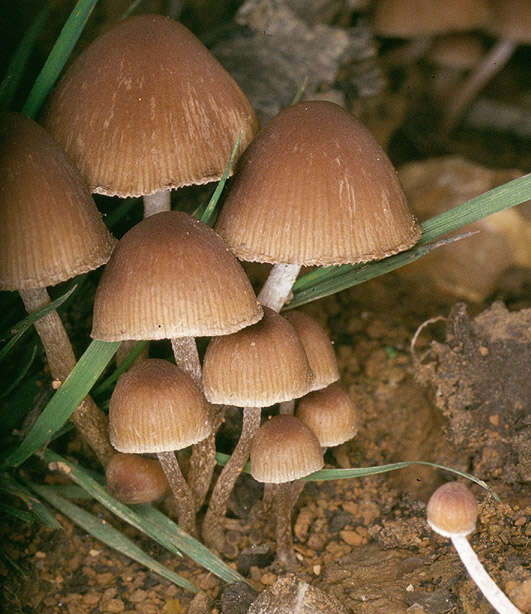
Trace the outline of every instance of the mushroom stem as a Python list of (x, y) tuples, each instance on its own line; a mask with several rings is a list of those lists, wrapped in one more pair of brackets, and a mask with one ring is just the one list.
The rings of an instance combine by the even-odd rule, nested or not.
[(286, 401), (279, 403), (279, 414), (284, 415), (293, 415), (294, 413), (295, 400), (293, 398), (292, 400)]
[(493, 76), (498, 73), (509, 60), (516, 46), (515, 42), (508, 39), (502, 38), (493, 46), (466, 80), (451, 103), (445, 114), (443, 126), (446, 133), (450, 133), (457, 125), (461, 119), (463, 112)]
[(275, 264), (272, 269), (257, 298), (260, 303), (264, 306), (269, 307), (278, 313), (282, 307), (286, 302), (301, 268), (300, 264)]
[[(52, 310), (38, 320), (34, 324), (43, 344), (50, 369), (53, 378), (58, 380), (62, 383), (68, 376), (76, 364), (75, 356), (69, 339), (63, 324), (56, 310)], [(76, 409), (70, 418), (77, 428), (83, 438), (95, 453), (101, 463), (105, 467), (114, 454), (108, 436), (108, 421), (105, 415), (94, 402), (91, 397), (87, 396)], [(20, 295), (27, 311), (30, 313), (42, 308), (51, 302), (46, 288), (31, 289), (19, 290)]]
[[(194, 508), (197, 512), (202, 506), (208, 492), (216, 464), (216, 447), (215, 438), (217, 429), (214, 423), (216, 421), (212, 405), (208, 404), (211, 419), (213, 426), (211, 434), (201, 441), (192, 446), (192, 450), (188, 480), (193, 493), (194, 503)], [(201, 367), (195, 339), (191, 337), (172, 338), (171, 343), (174, 356), (177, 365), (190, 376), (202, 391)]]
[(293, 486), (293, 482), (287, 482), (279, 484), (275, 484), (274, 495), (274, 507), (276, 527), (276, 538), (277, 558), (284, 566), (289, 567), (294, 566), (296, 561), (293, 549), (293, 541), (291, 523), (291, 516), (294, 502), (290, 494), (290, 490)]
[(471, 546), (466, 536), (462, 535), (455, 535), (450, 538), (461, 560), (468, 572), (470, 576), (496, 611), (502, 614), (523, 614), (507, 597), (495, 583), (486, 571)]
[(171, 190), (162, 190), (143, 196), (144, 210), (144, 218), (146, 218), (157, 213), (171, 210)]
[(178, 515), (178, 523), (181, 529), (193, 536), (197, 538), (197, 530), (196, 526), (192, 492), (183, 475), (174, 452), (169, 450), (168, 452), (158, 452), (157, 457), (164, 472), (174, 496)]
[(252, 441), (260, 426), (261, 408), (253, 407), (245, 407), (243, 411), (243, 420), (240, 438), (230, 458), (220, 474), (214, 487), (203, 523), (202, 530), (202, 535), (207, 546), (216, 548), (218, 552), (222, 550), (224, 542), (223, 523), (226, 513), (229, 498), (237, 479), (244, 467), (249, 457)]

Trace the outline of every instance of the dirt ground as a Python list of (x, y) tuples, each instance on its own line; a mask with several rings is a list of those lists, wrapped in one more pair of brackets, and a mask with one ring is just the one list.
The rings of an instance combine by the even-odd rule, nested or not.
[[(490, 574), (522, 611), (531, 612), (531, 583), (529, 549), (531, 500), (530, 481), (531, 338), (531, 269), (512, 265), (478, 301), (459, 304), (457, 296), (433, 283), (419, 270), (393, 273), (303, 307), (323, 324), (334, 342), (343, 385), (359, 408), (359, 432), (354, 440), (326, 453), (326, 467), (362, 467), (407, 460), (431, 461), (473, 473), (486, 481), (502, 500), (498, 503), (486, 490), (472, 484), (480, 509), (477, 530), (468, 538)], [(493, 611), (470, 580), (449, 541), (432, 533), (425, 520), (425, 506), (433, 490), (453, 476), (430, 467), (417, 466), (363, 479), (307, 483), (293, 516), (297, 577), (335, 597), (351, 614), (487, 614)], [(241, 476), (233, 495), (226, 524), (228, 542), (221, 556), (248, 579), (249, 585), (227, 585), (189, 560), (172, 558), (166, 551), (117, 519), (99, 504), (85, 500), (78, 503), (133, 538), (146, 552), (199, 587), (201, 592), (195, 597), (98, 542), (57, 512), (63, 531), (15, 522), (0, 525), (0, 544), (19, 570), (0, 566), (1, 610), (9, 614), (99, 614), (245, 614), (251, 601), (286, 572), (274, 562), (274, 526), (261, 505), (262, 488), (248, 476)], [(452, 152), (495, 168), (527, 168), (530, 160), (519, 134), (490, 134), (475, 130), (460, 130), (452, 140), (428, 140), (431, 115), (420, 109), (430, 75), (414, 70), (404, 79), (403, 69), (391, 68), (383, 86), (375, 72), (375, 54), (363, 56), (362, 69), (340, 70), (334, 88), (318, 81), (329, 66), (309, 78), (309, 93), (333, 95), (346, 92), (346, 107), (361, 114), (397, 164)], [(528, 53), (523, 51), (501, 79), (508, 101), (517, 100)], [(328, 58), (337, 61), (347, 44), (339, 31), (352, 15), (330, 17), (335, 26)], [(219, 448), (228, 453), (238, 430), (237, 418), (229, 413), (219, 439)], [(32, 475), (53, 484), (64, 480), (36, 463), (30, 467)], [(63, 452), (84, 460), (78, 442), (71, 437), (62, 443)], [(347, 94), (360, 86), (373, 87), (366, 102), (353, 101)], [(217, 17), (206, 12), (193, 17), (205, 32)], [(417, 336), (412, 354), (411, 344), (419, 325), (439, 317)], [(357, 2), (320, 2), (315, 5), (357, 6)], [(276, 35), (273, 18), (268, 15), (268, 38)], [(270, 99), (259, 111), (264, 118), (272, 108)], [(286, 75), (291, 87), (301, 75)], [(214, 30), (223, 43), (226, 30)], [(314, 40), (302, 29), (301, 40)], [(418, 94), (407, 111), (413, 90)]]

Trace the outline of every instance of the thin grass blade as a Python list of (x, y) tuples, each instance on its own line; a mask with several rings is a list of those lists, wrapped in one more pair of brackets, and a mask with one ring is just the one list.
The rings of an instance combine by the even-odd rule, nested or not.
[(17, 377), (13, 381), (0, 395), (0, 399), (5, 398), (11, 394), (25, 378), (28, 372), (32, 365), (37, 354), (37, 346), (35, 345), (30, 349), (29, 356), (28, 360), (20, 359), (21, 366), (17, 367), (19, 370)]
[(46, 4), (39, 12), (30, 26), (25, 32), (16, 49), (9, 64), (5, 75), (0, 85), (0, 108), (4, 110), (8, 110), (12, 103), (27, 64), (38, 37), (50, 15), (50, 8), (47, 2)]
[(61, 497), (51, 487), (30, 483), (30, 487), (38, 494), (71, 520), (97, 539), (111, 548), (125, 555), (150, 569), (164, 578), (185, 589), (195, 593), (197, 589), (192, 583), (172, 571), (155, 560), (119, 531), (104, 521), (95, 517), (82, 508)]
[(83, 30), (98, 0), (79, 0), (66, 22), (33, 86), (23, 107), (22, 112), (30, 117), (35, 118), (48, 94), (58, 78)]
[(129, 368), (144, 349), (148, 345), (149, 341), (139, 341), (133, 348), (121, 365), (93, 391), (93, 395), (96, 396), (100, 395), (113, 385), (116, 380)]
[(76, 289), (77, 285), (74, 286), (62, 295), (42, 308), (30, 314), (25, 318), (13, 326), (1, 336), (5, 338), (10, 335), (13, 335), (11, 339), (0, 349), (0, 360), (5, 358), (26, 332), (31, 328), (35, 321), (39, 319), (51, 311), (58, 308), (60, 306), (69, 298)]
[(63, 527), (57, 520), (46, 506), (29, 490), (23, 485), (18, 482), (14, 477), (7, 473), (3, 473), (0, 478), (0, 490), (24, 503), (34, 519), (35, 518), (43, 524), (53, 529), (58, 529)]
[(7, 459), (7, 464), (15, 466), (23, 462), (30, 456), (48, 443), (56, 431), (62, 427), (80, 403), (87, 395), (100, 375), (119, 347), (120, 342), (106, 342), (93, 340), (68, 377), (46, 406), (21, 444)]

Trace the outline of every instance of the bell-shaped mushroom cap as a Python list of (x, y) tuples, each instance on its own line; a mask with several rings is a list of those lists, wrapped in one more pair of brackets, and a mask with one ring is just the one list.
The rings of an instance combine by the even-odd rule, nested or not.
[(337, 446), (351, 439), (356, 435), (358, 427), (358, 414), (354, 404), (349, 396), (338, 383), (333, 383), (326, 388), (312, 392), (300, 399), (297, 407), (296, 416), (310, 428), (316, 435), (322, 447)]
[(264, 317), (258, 323), (230, 335), (215, 338), (210, 341), (205, 354), (203, 368), (203, 383), (205, 395), (210, 402), (220, 404), (229, 404), (241, 407), (263, 407), (302, 396), (311, 390), (312, 375), (303, 346), (293, 326), (284, 318), (269, 308), (264, 308)]
[(333, 382), (338, 380), (340, 376), (337, 362), (332, 344), (326, 332), (314, 318), (302, 311), (292, 310), (282, 314), (294, 327), (304, 347), (313, 376), (312, 390), (318, 390), (327, 386)]
[(167, 492), (169, 487), (167, 479), (158, 461), (135, 454), (124, 454), (118, 453), (113, 456), (105, 468), (106, 487), (112, 496), (124, 503), (131, 504), (148, 503), (158, 500)]
[(324, 466), (324, 462), (320, 444), (314, 433), (296, 417), (289, 415), (277, 415), (263, 424), (260, 428), (253, 441), (250, 454), (251, 474), (257, 481), (265, 483), (282, 483), (298, 479), (319, 470)]
[(248, 100), (232, 78), (199, 40), (181, 24), (163, 16), (144, 14), (127, 19), (95, 40), (69, 67), (51, 98), (45, 114), (45, 125), (76, 163), (93, 192), (109, 195), (138, 196), (186, 185), (205, 183), (219, 179), (223, 173), (239, 134), (242, 129), (240, 151), (244, 150), (257, 130), (257, 118)]
[(250, 261), (307, 265), (327, 265), (362, 262), (382, 258), (411, 247), (420, 237), (420, 228), (409, 211), (394, 168), (384, 152), (370, 133), (353, 116), (336, 104), (323, 101), (311, 101), (297, 104), (283, 110), (265, 126), (242, 157), (237, 175), (220, 214), (216, 228), (239, 258)]
[(409, 38), (477, 29), (485, 25), (489, 15), (489, 6), (487, 0), (445, 0), (441, 2), (437, 0), (380, 0), (376, 3), (373, 21), (375, 32), (379, 35), (390, 37)]
[(68, 157), (43, 128), (26, 116), (16, 113), (0, 113), (0, 120), (0, 261), (0, 290), (30, 289), (54, 285), (96, 268), (107, 262), (116, 242), (106, 228), (81, 176)]
[(211, 433), (211, 425), (205, 399), (202, 393), (189, 376), (172, 363), (158, 359), (147, 359), (136, 364), (119, 378), (110, 400), (109, 413), (110, 441), (116, 450), (127, 453), (152, 453), (179, 450), (202, 440)]
[(171, 211), (157, 214), (143, 220), (124, 235), (118, 244), (101, 278), (95, 297), (92, 337), (107, 341), (130, 339), (158, 339), (188, 336), (208, 336), (232, 333), (259, 320), (262, 315), (262, 309), (241, 266), (218, 235), (207, 226), (183, 212)]
[(439, 534), (449, 538), (458, 535), (465, 536), (474, 531), (478, 514), (478, 509), (476, 499), (467, 487), (459, 482), (450, 482), (439, 487), (432, 495), (427, 506), (427, 520), (431, 528)]

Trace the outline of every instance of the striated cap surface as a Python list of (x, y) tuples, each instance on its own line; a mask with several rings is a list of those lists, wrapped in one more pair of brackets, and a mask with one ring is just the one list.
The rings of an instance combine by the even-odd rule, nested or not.
[(211, 403), (230, 404), (242, 407), (266, 407), (278, 402), (289, 400), (302, 396), (311, 390), (312, 374), (303, 346), (293, 326), (283, 316), (264, 306), (264, 318), (257, 323), (231, 335), (221, 336), (211, 340), (206, 350), (203, 367), (203, 383), (205, 395)]
[(115, 242), (102, 220), (99, 212), (80, 174), (63, 151), (44, 129), (28, 117), (17, 113), (0, 113), (0, 248), (0, 290), (30, 289), (54, 285), (101, 266), (109, 259)]
[(220, 214), (216, 229), (239, 258), (250, 261), (312, 265), (328, 265), (363, 262), (382, 258), (411, 247), (420, 237), (420, 228), (409, 210), (394, 168), (384, 152), (369, 131), (350, 114), (336, 104), (322, 101), (301, 102), (283, 110), (265, 126), (242, 157), (233, 183)]
[(45, 113), (45, 125), (76, 163), (93, 192), (109, 195), (138, 196), (161, 190), (214, 181), (221, 178), (241, 129), (240, 151), (244, 150), (259, 127), (254, 111), (238, 85), (200, 41), (183, 25), (163, 16), (146, 14), (128, 18), (98, 38), (72, 63), (53, 93)]
[(296, 417), (288, 415), (277, 415), (263, 424), (257, 433), (253, 441), (250, 454), (251, 474), (257, 481), (265, 483), (283, 483), (301, 478), (321, 469), (324, 465), (323, 456), (319, 442), (312, 431)]
[(467, 487), (459, 482), (450, 482), (439, 487), (432, 495), (427, 506), (427, 517), (428, 523), (433, 530), (446, 537), (451, 537), (455, 535), (467, 535), (475, 529), (478, 512), (476, 499)]
[(131, 339), (158, 339), (188, 336), (205, 336), (229, 334), (256, 322), (262, 315), (262, 310), (256, 299), (250, 283), (241, 266), (218, 235), (207, 226), (183, 212), (171, 211), (157, 214), (143, 220), (124, 235), (118, 244), (102, 276), (95, 296), (92, 338), (108, 341)]
[(119, 378), (110, 400), (109, 413), (110, 441), (116, 450), (126, 453), (150, 453), (179, 450), (202, 440), (210, 434), (211, 426), (204, 396), (189, 376), (172, 363), (159, 359), (147, 359), (136, 364)]

